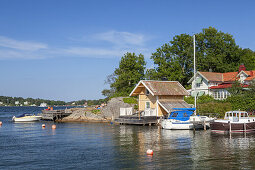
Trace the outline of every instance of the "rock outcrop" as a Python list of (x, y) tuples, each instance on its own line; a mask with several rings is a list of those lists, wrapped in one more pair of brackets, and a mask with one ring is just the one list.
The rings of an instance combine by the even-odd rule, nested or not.
[(120, 108), (126, 108), (135, 106), (132, 104), (128, 104), (123, 102), (123, 98), (125, 97), (116, 97), (118, 98), (113, 98), (109, 101), (108, 101), (107, 105), (102, 108), (101, 111), (95, 114), (92, 110), (96, 110), (92, 107), (82, 108), (76, 108), (68, 109), (69, 112), (72, 112), (72, 114), (66, 117), (61, 120), (58, 121), (63, 122), (73, 122), (77, 121), (84, 122), (107, 122), (112, 121), (112, 119), (119, 117), (120, 113)]
[(120, 113), (120, 108), (124, 108), (133, 107), (134, 105), (132, 104), (124, 103), (123, 100), (124, 97), (115, 97), (117, 98), (112, 98), (112, 99), (108, 101), (107, 106), (103, 107), (101, 113), (106, 119), (110, 119), (119, 117)]
[(76, 108), (70, 109), (72, 113), (72, 114), (66, 117), (59, 121), (62, 122), (73, 122), (77, 121), (84, 122), (105, 122), (107, 121), (100, 113), (96, 114), (92, 113), (93, 108), (89, 107), (90, 108)]

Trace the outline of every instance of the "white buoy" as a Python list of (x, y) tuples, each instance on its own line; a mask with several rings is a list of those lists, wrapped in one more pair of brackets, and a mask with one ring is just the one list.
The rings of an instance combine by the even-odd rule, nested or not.
[(52, 129), (56, 129), (56, 125), (53, 124), (52, 127)]
[(146, 153), (148, 154), (146, 155), (153, 155), (153, 150), (149, 149), (148, 149)]

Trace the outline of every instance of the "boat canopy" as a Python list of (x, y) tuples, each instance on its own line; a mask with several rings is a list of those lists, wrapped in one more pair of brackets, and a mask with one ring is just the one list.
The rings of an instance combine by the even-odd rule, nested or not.
[(169, 119), (173, 119), (182, 121), (186, 121), (189, 120), (190, 116), (193, 114), (196, 109), (194, 108), (175, 108), (173, 109), (177, 111), (175, 111), (171, 112), (168, 118)]

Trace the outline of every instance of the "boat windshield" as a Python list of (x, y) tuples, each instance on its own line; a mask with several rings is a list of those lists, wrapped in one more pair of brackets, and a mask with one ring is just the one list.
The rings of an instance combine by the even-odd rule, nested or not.
[(193, 113), (193, 111), (187, 111), (189, 110), (184, 111), (184, 110), (182, 111), (175, 111), (171, 112), (168, 118), (169, 119), (173, 119), (183, 121), (185, 121), (189, 120), (190, 117)]
[(32, 114), (24, 113), (21, 115), (15, 117), (18, 118), (26, 116), (30, 116)]
[(236, 118), (248, 118), (249, 117), (247, 112), (239, 111), (229, 111), (231, 112), (226, 112), (225, 117), (225, 119)]

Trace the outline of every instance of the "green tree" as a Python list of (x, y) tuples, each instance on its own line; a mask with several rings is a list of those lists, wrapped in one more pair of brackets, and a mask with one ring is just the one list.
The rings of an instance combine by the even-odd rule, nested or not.
[(227, 98), (227, 101), (231, 103), (232, 108), (235, 110), (239, 110), (251, 111), (255, 111), (255, 81), (252, 81), (248, 88), (244, 88), (238, 83), (236, 83), (232, 86), (233, 87), (227, 90), (231, 93), (231, 96)]
[[(201, 33), (196, 34), (196, 53), (197, 71), (209, 71), (210, 69), (214, 72), (226, 72), (237, 71), (240, 64), (243, 63), (247, 65), (247, 69), (255, 69), (255, 61), (254, 52), (248, 49), (241, 49), (235, 42), (232, 35), (218, 31), (216, 28), (211, 27), (203, 29)], [(155, 66), (154, 71), (151, 69), (146, 71), (146, 79), (160, 79), (164, 77), (168, 78), (170, 80), (178, 81), (182, 84), (186, 86), (188, 81), (192, 76), (193, 70), (193, 37), (187, 34), (182, 34), (180, 35), (176, 35), (171, 42), (165, 44), (156, 50), (156, 52), (152, 54), (151, 58), (153, 59)]]
[(125, 96), (129, 95), (129, 94), (138, 82), (142, 79), (144, 79), (144, 75), (145, 67), (146, 63), (142, 54), (139, 54), (138, 56), (134, 53), (126, 53), (121, 59), (120, 64), (119, 62), (119, 67), (115, 69), (113, 76), (114, 78), (111, 77), (111, 81), (112, 81), (110, 85), (111, 89), (114, 90), (114, 96)]

